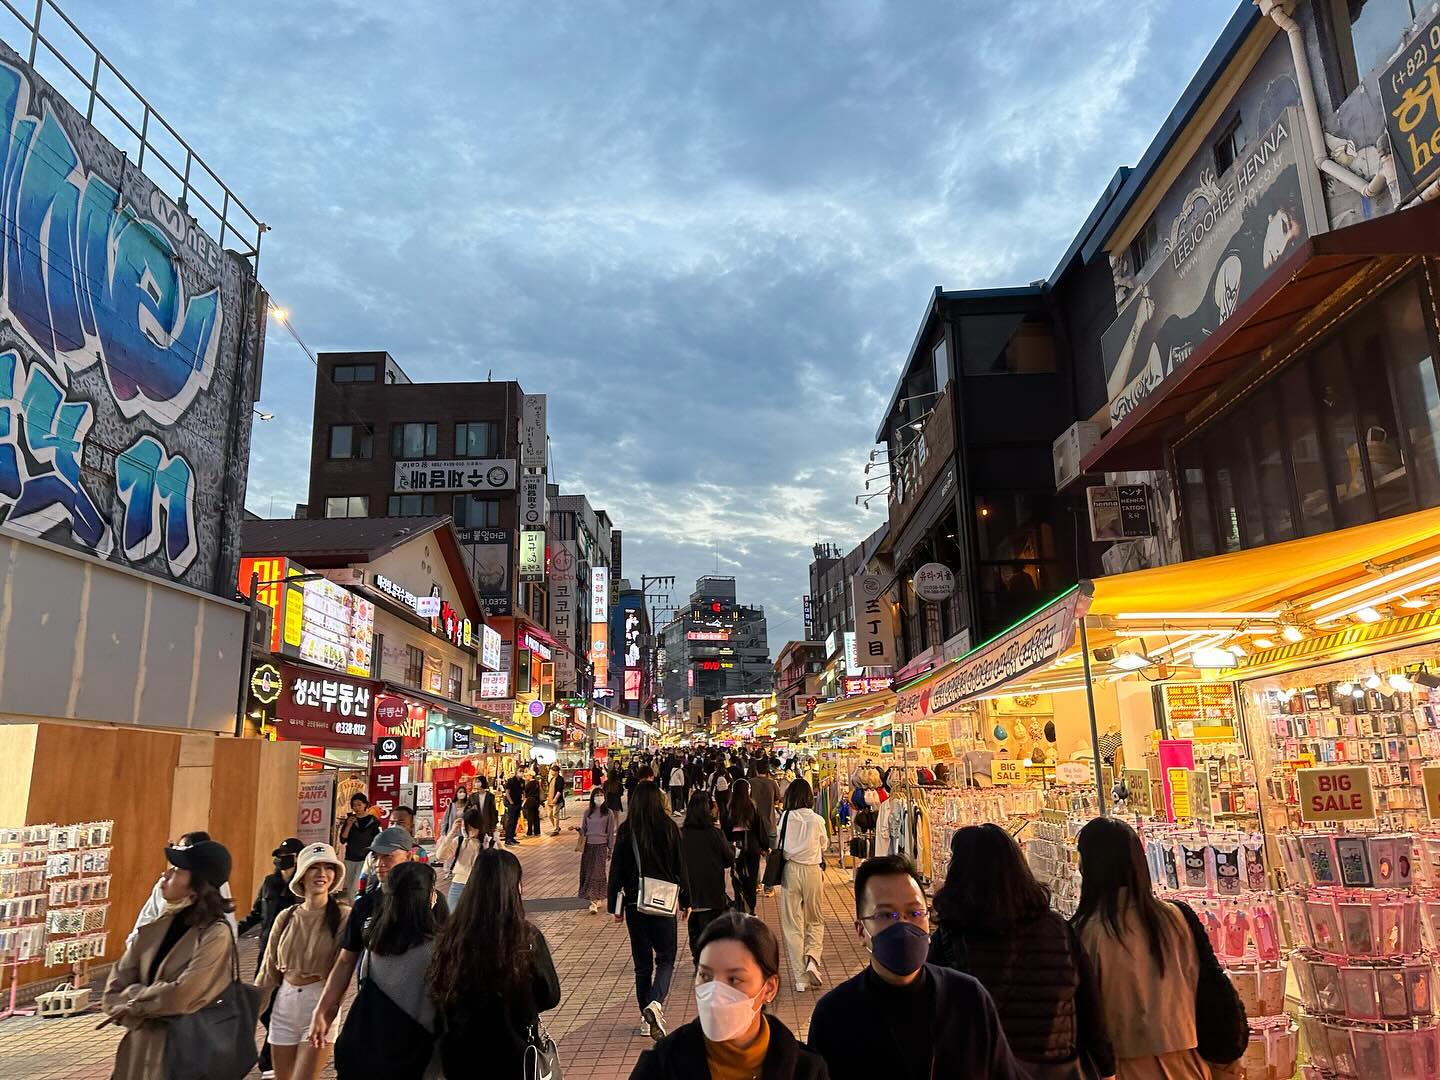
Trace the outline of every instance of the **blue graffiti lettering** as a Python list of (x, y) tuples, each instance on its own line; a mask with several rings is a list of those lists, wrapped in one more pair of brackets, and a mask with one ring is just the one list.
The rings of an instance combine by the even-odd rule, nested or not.
[(208, 388), (216, 367), (222, 319), (218, 287), (187, 298), (176, 250), (161, 230), (137, 217), (112, 186), (84, 166), (74, 144), (47, 103), (38, 119), (30, 114), (30, 85), (20, 70), (0, 62), (0, 121), (9, 137), (0, 133), (0, 238), (4, 296), (17, 327), (42, 354), (64, 369), (79, 370), (99, 361), (120, 413), (129, 420), (142, 415), (172, 425), (200, 392)]
[(172, 572), (178, 575), (188, 569), (197, 552), (198, 542), (193, 528), (195, 484), (194, 470), (183, 456), (169, 456), (163, 446), (150, 435), (141, 437), (117, 459), (115, 471), (116, 490), (124, 506), (122, 549), (127, 559), (137, 561), (153, 555), (161, 543), (161, 513), (163, 508), (165, 519), (163, 538), (166, 558)]
[(82, 483), (80, 454), (94, 417), (89, 402), (66, 402), (65, 391), (44, 366), (36, 363), (27, 369), (14, 352), (0, 353), (0, 440), (0, 508), (10, 507), (5, 523), (41, 535), (59, 525), (68, 524), (74, 540), (106, 556), (113, 546), (109, 527)]

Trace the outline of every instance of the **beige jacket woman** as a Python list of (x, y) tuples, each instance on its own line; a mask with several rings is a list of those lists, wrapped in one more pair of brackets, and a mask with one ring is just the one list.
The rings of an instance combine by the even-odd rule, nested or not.
[(102, 1006), (106, 1013), (125, 1003), (130, 1010), (120, 1022), (127, 1030), (118, 1050), (112, 1080), (151, 1080), (164, 1075), (167, 1026), (157, 1020), (196, 1012), (212, 1003), (231, 983), (234, 971), (232, 957), (233, 933), (223, 918), (203, 929), (187, 929), (161, 963), (152, 982), (146, 976), (173, 920), (184, 915), (184, 910), (178, 914), (167, 914), (143, 927), (110, 973), (103, 993)]

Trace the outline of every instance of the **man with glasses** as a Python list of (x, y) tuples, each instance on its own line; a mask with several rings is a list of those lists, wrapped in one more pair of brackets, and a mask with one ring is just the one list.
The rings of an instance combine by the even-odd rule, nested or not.
[(856, 931), (870, 956), (869, 967), (820, 998), (814, 1010), (808, 1037), (809, 1046), (826, 1060), (831, 1080), (929, 1080), (933, 1077), (963, 1077), (969, 1080), (1022, 1080), (1026, 1075), (1012, 1055), (992, 999), (977, 980), (958, 971), (926, 964), (929, 947), (929, 910), (917, 871), (904, 856), (888, 855), (866, 860), (855, 873)]

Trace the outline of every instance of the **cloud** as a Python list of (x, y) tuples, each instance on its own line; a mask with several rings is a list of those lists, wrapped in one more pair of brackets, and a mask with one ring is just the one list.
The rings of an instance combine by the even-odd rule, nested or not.
[[(676, 574), (682, 586), (717, 567), (738, 577), (741, 596), (772, 611), (774, 647), (795, 635), (812, 542), (857, 543), (883, 520), (854, 506), (871, 440), (931, 289), (1022, 283), (1048, 274), (1117, 166), (1136, 161), (1234, 7), (1233, 0), (993, 0), (647, 4), (623, 0), (581, 5), (441, 2), (390, 6), (352, 0), (234, 5), (162, 0), (143, 6), (69, 0), (66, 9), (273, 231), (265, 237), (260, 277), (313, 348), (386, 348), (415, 379), (510, 378), (551, 397), (552, 440), (562, 490), (585, 492), (625, 530), (627, 572)], [(257, 513), (303, 501), (314, 368), (294, 343), (271, 332), (262, 406), (278, 418), (257, 428), (248, 503)]]

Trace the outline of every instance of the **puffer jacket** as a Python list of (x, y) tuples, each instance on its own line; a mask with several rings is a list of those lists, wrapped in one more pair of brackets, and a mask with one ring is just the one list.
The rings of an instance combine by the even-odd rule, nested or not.
[(1032, 920), (1000, 928), (969, 931), (957, 922), (942, 919), (932, 934), (929, 962), (963, 971), (978, 979), (994, 999), (1002, 1027), (1014, 1053), (1037, 1076), (1079, 1075), (1078, 1066), (1083, 1056), (1099, 1075), (1108, 1076), (1115, 1072), (1114, 1055), (1106, 1028), (1089, 959), (1070, 924), (1051, 910)]

